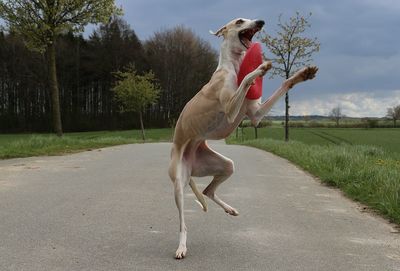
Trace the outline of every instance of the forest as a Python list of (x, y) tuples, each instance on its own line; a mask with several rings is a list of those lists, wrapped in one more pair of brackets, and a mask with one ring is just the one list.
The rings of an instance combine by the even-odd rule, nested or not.
[[(139, 128), (139, 119), (135, 113), (122, 113), (112, 91), (116, 81), (115, 72), (122, 70), (129, 65), (134, 65), (138, 73), (153, 71), (161, 90), (160, 96), (157, 103), (145, 109), (144, 118), (147, 127), (169, 127), (173, 126), (186, 102), (191, 99), (208, 80), (217, 66), (217, 53), (209, 43), (196, 36), (192, 30), (183, 26), (179, 26), (153, 33), (147, 40), (141, 41), (130, 26), (120, 16), (113, 16), (107, 24), (101, 24), (87, 37), (66, 32), (58, 38), (56, 44), (57, 74), (60, 93), (60, 105), (63, 130), (67, 132), (77, 131), (114, 130)], [(49, 90), (47, 74), (46, 55), (28, 50), (21, 37), (14, 33), (0, 28), (0, 132), (52, 132), (51, 100)]]

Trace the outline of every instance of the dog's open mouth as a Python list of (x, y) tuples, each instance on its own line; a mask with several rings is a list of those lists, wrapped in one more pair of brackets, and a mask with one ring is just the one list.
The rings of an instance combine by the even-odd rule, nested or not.
[(253, 27), (255, 28), (251, 28), (245, 29), (239, 32), (239, 37), (240, 41), (247, 49), (251, 46), (252, 42), (252, 39), (255, 34), (256, 33), (262, 29), (258, 27)]

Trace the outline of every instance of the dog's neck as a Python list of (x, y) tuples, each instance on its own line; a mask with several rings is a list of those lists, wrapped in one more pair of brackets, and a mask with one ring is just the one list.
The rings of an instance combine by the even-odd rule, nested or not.
[(242, 61), (244, 54), (244, 52), (236, 49), (236, 50), (230, 46), (228, 41), (224, 40), (221, 46), (218, 65), (217, 70), (224, 69), (237, 75), (239, 71), (240, 65)]

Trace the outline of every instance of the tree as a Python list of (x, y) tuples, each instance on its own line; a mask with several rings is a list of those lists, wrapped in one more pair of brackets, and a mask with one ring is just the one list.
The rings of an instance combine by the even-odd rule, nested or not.
[(20, 132), (24, 129), (29, 129), (33, 127), (34, 123), (39, 123), (37, 131), (43, 131), (43, 123), (48, 123), (50, 119), (45, 117), (44, 112), (49, 110), (49, 104), (44, 102), (47, 100), (47, 95), (42, 91), (44, 87), (43, 83), (46, 79), (46, 73), (44, 69), (44, 60), (42, 55), (29, 51), (20, 37), (14, 33), (0, 33), (0, 131), (16, 132)]
[[(312, 25), (308, 22), (311, 15), (311, 12), (308, 17), (301, 16), (299, 12), (296, 12), (296, 15), (292, 17), (286, 22), (282, 22), (282, 15), (279, 17), (278, 30), (275, 37), (268, 34), (264, 31), (260, 34), (261, 41), (266, 45), (269, 50), (274, 56), (272, 60), (274, 64), (271, 77), (278, 75), (287, 79), (295, 73), (301, 67), (311, 62), (312, 60), (312, 54), (319, 51), (320, 45), (316, 38), (303, 37), (302, 34)], [(285, 140), (288, 141), (289, 137), (289, 94), (286, 92), (285, 103)]]
[(146, 41), (144, 47), (146, 52), (146, 56), (150, 67), (154, 72), (160, 83), (161, 89), (160, 100), (158, 104), (159, 119), (161, 120), (160, 125), (164, 123), (175, 123), (181, 111), (185, 105), (208, 81), (217, 66), (217, 54), (209, 43), (196, 36), (194, 32), (189, 29), (182, 26), (177, 27), (154, 33), (155, 34)]
[(60, 98), (57, 79), (56, 62), (56, 38), (61, 34), (68, 31), (75, 32), (79, 32), (83, 31), (84, 26), (90, 23), (106, 22), (112, 14), (121, 12), (114, 6), (114, 0), (0, 0), (0, 17), (4, 19), (10, 30), (22, 35), (27, 45), (31, 50), (38, 51), (45, 54), (47, 59), (48, 81), (51, 97), (53, 124), (53, 128), (58, 136), (62, 136), (62, 128), (60, 106)]
[(101, 75), (100, 80), (113, 77), (111, 71), (121, 70), (122, 68), (127, 66), (131, 63), (133, 63), (138, 73), (141, 73), (147, 65), (145, 59), (145, 53), (141, 42), (136, 35), (134, 30), (130, 28), (129, 24), (125, 20), (118, 16), (113, 16), (109, 23), (102, 25), (97, 29), (93, 33), (90, 37), (90, 39), (94, 44), (96, 40), (101, 51), (102, 57), (94, 56), (97, 59), (93, 59)]
[(139, 113), (142, 136), (143, 141), (145, 141), (145, 135), (143, 121), (143, 112), (148, 105), (154, 104), (157, 100), (159, 96), (159, 89), (155, 82), (155, 78), (152, 72), (145, 73), (144, 75), (137, 75), (135, 68), (131, 65), (123, 72), (119, 71), (115, 73), (116, 77), (119, 79), (113, 89), (115, 93), (116, 100), (121, 104), (121, 111), (126, 112), (135, 112)]
[(394, 127), (396, 127), (396, 121), (400, 119), (400, 105), (396, 106), (393, 107), (387, 109), (387, 118), (392, 119)]
[(336, 122), (336, 126), (339, 126), (339, 123), (342, 118), (346, 116), (343, 114), (342, 113), (341, 107), (340, 106), (336, 106), (338, 107), (333, 108), (330, 113), (329, 116), (330, 118)]

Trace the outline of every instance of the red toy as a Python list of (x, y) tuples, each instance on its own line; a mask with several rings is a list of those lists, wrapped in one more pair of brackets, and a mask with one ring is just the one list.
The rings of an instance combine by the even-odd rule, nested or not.
[[(237, 80), (238, 86), (247, 74), (255, 70), (262, 62), (262, 51), (260, 43), (253, 43), (247, 51), (240, 66), (240, 68), (237, 76)], [(254, 83), (250, 88), (245, 98), (252, 99), (259, 99), (262, 95), (262, 81), (263, 83), (262, 77), (257, 77)]]

